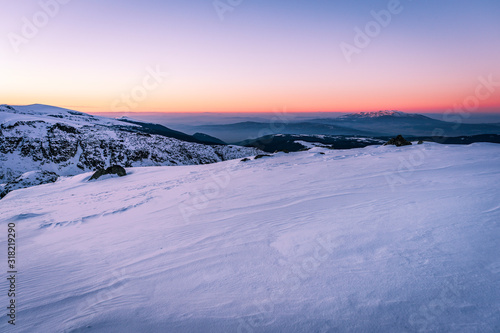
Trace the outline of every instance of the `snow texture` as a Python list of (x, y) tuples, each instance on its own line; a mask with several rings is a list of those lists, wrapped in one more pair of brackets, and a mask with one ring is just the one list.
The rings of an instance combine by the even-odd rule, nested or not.
[[(127, 168), (127, 176), (87, 182), (92, 173), (60, 178), (58, 182), (10, 192), (0, 203), (2, 230), (10, 222), (15, 222), (18, 230), (19, 275), (18, 320), (16, 332), (500, 332), (500, 262), (498, 240), (500, 236), (500, 145), (484, 143), (460, 146), (425, 143), (409, 147), (379, 146), (348, 150), (331, 150), (320, 148), (243, 162), (236, 160), (207, 165)], [(13, 332), (5, 319), (0, 322), (0, 332)], [(0, 248), (6, 249), (6, 239), (1, 237)], [(1, 251), (1, 261), (6, 263), (6, 251)], [(1, 288), (6, 291), (7, 282), (3, 278)]]

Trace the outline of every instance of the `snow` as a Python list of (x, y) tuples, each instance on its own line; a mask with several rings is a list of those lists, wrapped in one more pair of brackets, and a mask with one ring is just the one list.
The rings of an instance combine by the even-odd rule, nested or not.
[(300, 140), (297, 140), (293, 142), (300, 144), (306, 148), (314, 148), (318, 146), (323, 146), (322, 144), (309, 142), (304, 141)]
[(329, 145), (316, 142), (309, 142), (300, 140), (296, 140), (295, 143), (301, 144), (304, 148), (311, 149), (317, 147), (321, 147), (326, 148), (330, 146), (332, 145)]
[[(17, 332), (338, 332), (492, 332), (500, 330), (500, 266), (498, 240), (500, 236), (500, 145), (484, 143), (460, 146), (425, 143), (409, 147), (371, 146), (363, 149), (333, 150), (318, 148), (305, 152), (276, 154), (268, 158), (243, 162), (236, 160), (207, 165), (128, 168), (128, 176), (88, 182), (91, 173), (63, 178), (54, 183), (10, 192), (0, 203), (2, 229), (11, 221), (17, 225), (19, 283)], [(4, 318), (0, 323), (0, 332), (13, 332)], [(6, 238), (1, 237), (0, 248), (6, 249)], [(6, 251), (1, 251), (1, 262), (6, 262)], [(1, 289), (6, 290), (6, 281), (2, 278)]]

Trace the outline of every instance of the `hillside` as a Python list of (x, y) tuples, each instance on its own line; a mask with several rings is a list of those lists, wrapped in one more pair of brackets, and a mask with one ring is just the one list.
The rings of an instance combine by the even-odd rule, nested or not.
[[(38, 170), (52, 172), (60, 176), (71, 176), (116, 164), (126, 167), (149, 166), (207, 164), (259, 154), (258, 149), (233, 146), (200, 144), (201, 140), (169, 129), (163, 126), (138, 122), (124, 122), (119, 120), (94, 116), (70, 110), (40, 105), (36, 105), (17, 107), (2, 105), (0, 109), (0, 184), (6, 184), (16, 180), (25, 173)], [(199, 143), (180, 140), (171, 136), (183, 138)]]

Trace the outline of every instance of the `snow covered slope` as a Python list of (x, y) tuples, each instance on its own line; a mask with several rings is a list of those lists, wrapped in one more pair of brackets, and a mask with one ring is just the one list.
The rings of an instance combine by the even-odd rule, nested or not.
[(141, 132), (136, 129), (139, 125), (102, 117), (94, 116), (70, 110), (40, 105), (33, 105), (24, 107), (3, 105), (0, 108), (0, 184), (10, 182), (27, 172), (38, 170), (48, 171), (64, 176), (74, 175), (117, 164), (128, 167), (135, 166), (186, 165), (211, 163), (258, 154), (258, 149), (230, 146), (214, 146), (187, 142), (168, 137)]
[(0, 184), (0, 199), (1, 199), (10, 192), (19, 189), (55, 182), (60, 176), (52, 172), (36, 170), (37, 171), (31, 171), (23, 174), (19, 177), (8, 183), (4, 184)]
[(113, 126), (111, 125), (120, 126), (135, 126), (132, 124), (127, 124), (118, 120), (86, 114), (81, 112), (71, 110), (47, 105), (37, 104), (32, 105), (18, 106), (0, 105), (0, 124), (6, 126), (13, 125), (17, 122), (22, 121), (30, 122), (39, 121), (50, 123), (50, 124), (61, 123), (75, 127), (81, 127), (90, 125)]
[[(500, 202), (500, 146), (493, 144), (454, 146), (426, 143), (409, 147), (377, 146), (348, 150), (313, 149), (307, 152), (285, 154), (244, 162), (237, 160), (207, 165), (164, 167), (128, 168), (128, 176), (88, 182), (91, 173), (60, 179), (55, 183), (10, 192), (0, 203), (2, 230), (10, 222), (17, 223), (19, 284), (17, 332), (496, 332), (500, 331)], [(4, 318), (0, 323), (0, 332), (13, 332)], [(6, 259), (6, 251), (0, 251), (3, 272)], [(0, 248), (6, 249), (6, 239), (1, 237)], [(1, 288), (6, 291), (7, 281), (2, 278)]]

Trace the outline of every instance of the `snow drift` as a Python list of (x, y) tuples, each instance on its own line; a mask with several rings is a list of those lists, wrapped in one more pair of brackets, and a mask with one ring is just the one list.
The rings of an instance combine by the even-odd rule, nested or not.
[[(500, 266), (498, 240), (500, 236), (500, 145), (474, 144), (467, 146), (450, 146), (426, 143), (402, 148), (377, 146), (342, 151), (314, 148), (307, 152), (285, 154), (244, 162), (236, 160), (207, 165), (129, 168), (125, 177), (86, 182), (91, 173), (60, 179), (55, 183), (10, 192), (0, 203), (2, 229), (12, 221), (18, 226), (19, 262), (18, 332), (338, 332), (425, 332), (429, 331), (492, 332), (500, 330)], [(0, 331), (8, 332), (10, 328), (5, 319), (0, 322)], [(7, 248), (3, 237), (0, 248)]]

